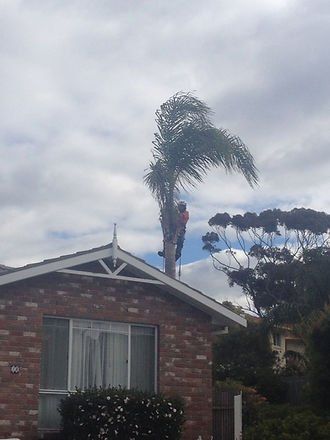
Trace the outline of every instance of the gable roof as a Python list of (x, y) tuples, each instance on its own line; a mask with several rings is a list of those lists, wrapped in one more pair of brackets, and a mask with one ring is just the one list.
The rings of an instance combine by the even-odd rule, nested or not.
[[(115, 244), (110, 244), (80, 252), (75, 253), (54, 258), (16, 268), (3, 267), (4, 270), (0, 271), (0, 286), (10, 284), (18, 281), (35, 277), (53, 272), (73, 273), (78, 274), (143, 282), (157, 284), (159, 288), (164, 289), (169, 293), (187, 303), (201, 310), (212, 317), (215, 324), (229, 326), (235, 324), (246, 326), (246, 320), (225, 307), (215, 300), (188, 285), (169, 276), (142, 260), (123, 250)], [(94, 273), (81, 270), (84, 264), (91, 263), (97, 261), (105, 268), (103, 273)], [(117, 261), (116, 269), (113, 272), (103, 259)], [(136, 277), (120, 275), (120, 272), (127, 266)], [(80, 268), (78, 272), (77, 267)]]

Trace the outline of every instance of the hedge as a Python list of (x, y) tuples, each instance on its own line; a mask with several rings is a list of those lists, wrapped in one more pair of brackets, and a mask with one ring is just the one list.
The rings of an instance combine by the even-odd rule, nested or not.
[(259, 420), (254, 427), (248, 427), (244, 433), (244, 440), (259, 440), (263, 439), (272, 440), (330, 440), (330, 415), (324, 414), (316, 414), (312, 408), (291, 407), (288, 405), (270, 405), (259, 413)]
[(87, 390), (77, 390), (69, 394), (60, 404), (59, 411), (62, 417), (62, 435), (65, 440), (110, 440), (114, 439), (147, 440), (177, 440), (181, 438), (184, 416), (183, 400), (176, 398), (167, 398), (160, 394), (148, 393), (135, 390), (129, 390), (118, 388), (111, 388), (105, 389), (96, 388)]

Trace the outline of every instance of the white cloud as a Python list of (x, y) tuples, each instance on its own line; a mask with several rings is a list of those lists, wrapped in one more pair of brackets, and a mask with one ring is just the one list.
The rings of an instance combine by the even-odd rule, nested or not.
[(182, 266), (182, 273), (181, 280), (186, 283), (212, 297), (220, 302), (227, 301), (231, 301), (233, 304), (247, 307), (246, 299), (240, 288), (236, 286), (233, 287), (229, 287), (226, 275), (219, 271), (214, 269), (211, 257)]

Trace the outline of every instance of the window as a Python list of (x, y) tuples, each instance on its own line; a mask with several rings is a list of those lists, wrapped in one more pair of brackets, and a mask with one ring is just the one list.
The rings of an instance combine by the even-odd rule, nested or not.
[(273, 341), (273, 345), (276, 346), (281, 347), (281, 337), (280, 333), (273, 333), (272, 335)]
[(82, 389), (96, 386), (97, 387), (120, 386), (128, 388), (136, 388), (147, 391), (155, 391), (156, 355), (156, 332), (155, 327), (100, 321), (54, 318), (44, 318), (43, 329), (43, 343), (41, 359), (41, 378), (39, 408), (39, 429), (56, 429), (59, 425), (59, 415), (57, 411), (58, 404), (68, 390), (73, 390), (77, 387)]

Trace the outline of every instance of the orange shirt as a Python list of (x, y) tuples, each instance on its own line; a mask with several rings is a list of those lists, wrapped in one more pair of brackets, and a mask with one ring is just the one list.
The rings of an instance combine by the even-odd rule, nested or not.
[(181, 227), (185, 227), (189, 219), (189, 213), (186, 209), (186, 211), (179, 213), (178, 220), (178, 226)]

